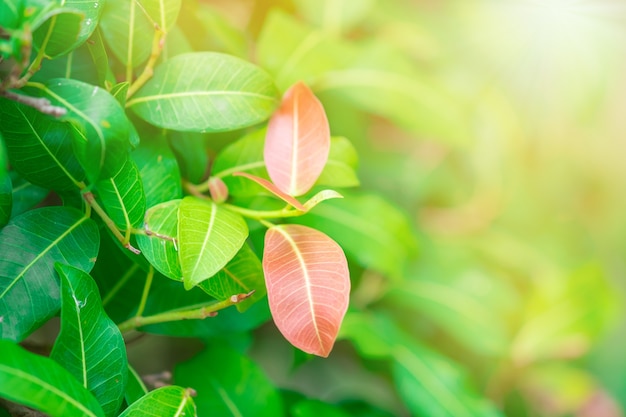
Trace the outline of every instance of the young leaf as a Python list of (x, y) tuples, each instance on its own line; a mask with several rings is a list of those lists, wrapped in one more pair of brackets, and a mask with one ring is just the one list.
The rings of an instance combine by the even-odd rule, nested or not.
[(322, 231), (334, 239), (345, 249), (347, 253), (363, 265), (384, 273), (397, 280), (401, 280), (409, 260), (415, 257), (417, 252), (417, 243), (410, 224), (405, 214), (384, 199), (374, 194), (343, 193), (344, 199), (339, 203), (331, 200), (317, 206), (305, 216), (290, 219), (291, 222), (306, 225)]
[(151, 208), (146, 212), (145, 219), (145, 226), (147, 235), (142, 235), (138, 234), (136, 237), (138, 245), (146, 259), (161, 273), (169, 278), (180, 281), (184, 278), (183, 277), (181, 266), (178, 255), (178, 249), (175, 242), (178, 235), (178, 211), (180, 206), (181, 200), (174, 200), (159, 204)]
[[(4, 339), (20, 341), (56, 313), (59, 307), (59, 289), (53, 268), (55, 262), (70, 264), (87, 272), (92, 268), (98, 253), (99, 237), (98, 227), (93, 221), (77, 210), (67, 207), (45, 207), (27, 212), (13, 219), (0, 232), (0, 319), (0, 336)], [(29, 308), (23, 308), (27, 299)]]
[(0, 396), (10, 400), (39, 410), (52, 417), (82, 416), (89, 417), (105, 417), (104, 413), (97, 401), (72, 375), (51, 359), (34, 354), (7, 340), (0, 340)]
[(269, 303), (272, 316), (277, 327), (289, 342), (305, 352), (327, 357), (331, 351), (349, 302), (350, 282), (346, 258), (340, 246), (326, 235), (314, 229), (298, 225), (280, 225), (269, 229), (266, 234), (263, 261)]
[(178, 212), (178, 234), (179, 254), (183, 276), (184, 287), (188, 289), (213, 276), (229, 262), (241, 248), (248, 235), (248, 228), (242, 217), (215, 203), (203, 201), (193, 197), (185, 197), (181, 202)]
[(165, 386), (150, 392), (129, 406), (119, 417), (143, 417), (147, 416), (174, 417), (187, 416), (192, 417), (196, 417), (196, 407), (192, 398), (192, 391), (178, 386)]
[(127, 377), (127, 361), (125, 344), (121, 334), (117, 327), (109, 318), (103, 310), (97, 287), (91, 277), (85, 272), (70, 266), (57, 263), (55, 268), (61, 279), (61, 330), (51, 352), (50, 357), (66, 369), (93, 394), (100, 404), (106, 416), (113, 416), (119, 410), (125, 389)]
[(118, 227), (122, 230), (130, 230), (141, 225), (143, 221), (146, 208), (146, 201), (142, 182), (136, 165), (133, 160), (129, 158), (116, 174), (110, 178), (99, 180), (96, 184), (95, 188), (100, 199), (107, 213)]
[(47, 188), (59, 191), (75, 189), (84, 178), (84, 172), (73, 152), (71, 140), (72, 135), (70, 126), (65, 123), (55, 120), (30, 107), (7, 100), (0, 99), (0, 111), (3, 115), (3, 121), (0, 125), (0, 132), (4, 138), (13, 168), (32, 183)]
[[(223, 344), (212, 344), (199, 354), (190, 360), (177, 365), (174, 371), (174, 381), (178, 384), (191, 387), (197, 392), (196, 402), (198, 407), (199, 415), (279, 417), (284, 415), (280, 397), (273, 384), (258, 366), (248, 358)], [(198, 373), (199, 368), (204, 371)]]
[(264, 188), (268, 191), (289, 204), (297, 209), (302, 211), (306, 211), (306, 209), (302, 203), (301, 203), (295, 198), (279, 189), (277, 186), (268, 180), (243, 172), (236, 172), (232, 175), (236, 177), (241, 176), (250, 179)]
[(269, 176), (279, 189), (288, 195), (297, 196), (304, 194), (314, 185), (321, 173), (328, 158), (330, 147), (330, 131), (328, 121), (323, 106), (310, 89), (302, 82), (298, 82), (289, 89), (283, 97), (280, 108), (272, 116), (268, 125), (264, 149), (264, 158)]
[(122, 108), (114, 97), (105, 90), (79, 81), (67, 79), (51, 79), (44, 84), (34, 83), (28, 84), (36, 88), (42, 97), (49, 99), (52, 104), (67, 109), (67, 114), (60, 119), (70, 122), (73, 129), (74, 139), (73, 143), (76, 156), (80, 162), (90, 181), (94, 182), (101, 178), (110, 178), (116, 174), (126, 161), (130, 146), (131, 126)]
[(219, 300), (224, 300), (236, 294), (245, 294), (255, 291), (252, 295), (244, 300), (236, 304), (237, 309), (241, 312), (245, 311), (253, 304), (261, 298), (265, 296), (266, 291), (261, 262), (247, 244), (245, 244), (237, 254), (228, 264), (209, 280), (201, 282), (198, 286), (210, 295)]
[(232, 56), (211, 52), (197, 52), (175, 56), (156, 67), (153, 77), (127, 102), (127, 106), (149, 123), (164, 128), (183, 131), (214, 132), (233, 130), (254, 125), (267, 119), (271, 114), (277, 103), (277, 91), (271, 79), (263, 70), (248, 62)]

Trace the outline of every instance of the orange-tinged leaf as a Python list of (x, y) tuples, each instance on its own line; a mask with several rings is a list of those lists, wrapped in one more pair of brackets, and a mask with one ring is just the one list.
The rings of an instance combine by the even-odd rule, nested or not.
[(302, 82), (297, 82), (284, 95), (279, 109), (274, 113), (269, 121), (264, 149), (264, 158), (269, 176), (274, 184), (285, 193), (292, 196), (298, 196), (306, 193), (314, 184), (321, 173), (327, 161), (330, 147), (330, 131), (328, 121), (323, 106), (310, 89)]
[(236, 172), (231, 175), (236, 176), (242, 176), (251, 180), (255, 182), (260, 185), (273, 194), (297, 209), (303, 211), (307, 210), (303, 204), (293, 197), (287, 194), (280, 190), (277, 186), (266, 179), (244, 172)]
[(281, 225), (270, 228), (265, 235), (265, 241), (263, 262), (269, 305), (275, 324), (286, 339), (296, 347), (308, 353), (324, 357), (328, 356), (332, 348), (349, 303), (350, 281), (346, 258), (340, 246), (320, 231), (302, 225)]

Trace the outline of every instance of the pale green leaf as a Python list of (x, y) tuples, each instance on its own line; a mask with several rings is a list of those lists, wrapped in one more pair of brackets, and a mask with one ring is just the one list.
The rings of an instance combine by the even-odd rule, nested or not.
[(309, 21), (327, 32), (337, 35), (350, 30), (364, 18), (371, 9), (376, 0), (295, 0), (295, 4), (298, 11)]
[[(279, 417), (284, 415), (281, 399), (272, 383), (263, 372), (261, 368), (248, 358), (223, 344), (211, 344), (207, 349), (190, 360), (177, 365), (174, 371), (174, 379), (175, 383), (193, 388), (197, 392), (196, 403), (200, 415), (210, 415), (239, 417), (244, 416)], [(198, 373), (199, 368), (204, 371)]]
[(103, 411), (96, 400), (72, 375), (51, 359), (31, 353), (10, 341), (6, 340), (0, 340), (0, 396), (10, 400), (39, 410), (52, 417), (82, 416), (89, 417), (105, 417)]
[(54, 262), (70, 264), (85, 271), (90, 271), (98, 253), (99, 237), (98, 227), (95, 222), (77, 210), (66, 207), (47, 207), (29, 211), (13, 219), (0, 232), (0, 251), (3, 255), (0, 259), (0, 319), (0, 336), (5, 339), (20, 341), (58, 311), (59, 307), (59, 287), (54, 269)]
[(108, 215), (121, 230), (129, 230), (140, 226), (143, 221), (146, 208), (146, 199), (144, 194), (143, 185), (136, 165), (133, 160), (129, 158), (119, 171), (110, 178), (98, 181), (95, 186), (96, 191)]
[(129, 406), (119, 417), (196, 417), (196, 407), (192, 398), (192, 391), (178, 386), (165, 386), (150, 392)]
[(157, 126), (169, 129), (185, 131), (214, 132), (233, 130), (260, 123), (269, 117), (278, 103), (278, 94), (270, 77), (261, 69), (250, 63), (235, 57), (219, 53), (209, 52), (198, 52), (178, 55), (157, 66), (153, 77), (127, 102), (127, 106), (145, 120)]
[(236, 304), (237, 309), (242, 312), (246, 310), (257, 301), (266, 295), (266, 289), (261, 262), (247, 244), (244, 244), (235, 257), (222, 269), (210, 279), (200, 283), (198, 286), (210, 295), (219, 300), (224, 300), (234, 295), (254, 292), (250, 297)]
[(159, 204), (152, 207), (146, 212), (145, 219), (145, 225), (146, 235), (136, 235), (138, 245), (146, 259), (161, 273), (169, 278), (180, 281), (183, 279), (183, 275), (178, 255), (178, 248), (175, 241), (178, 235), (178, 212), (182, 200), (177, 199)]
[(0, 111), (3, 115), (3, 121), (0, 125), (0, 132), (2, 133), (13, 168), (31, 183), (47, 188), (59, 191), (75, 189), (84, 178), (84, 172), (73, 152), (72, 145), (72, 135), (70, 126), (45, 115), (34, 109), (8, 100), (0, 99)]
[(126, 365), (127, 367), (126, 348), (120, 331), (103, 310), (97, 287), (91, 277), (85, 272), (70, 266), (57, 263), (55, 268), (61, 278), (61, 330), (51, 352), (50, 357), (66, 369), (93, 394), (100, 404), (106, 416), (115, 416), (121, 405), (127, 378)]
[(185, 197), (181, 202), (178, 212), (178, 236), (179, 254), (185, 287), (188, 289), (213, 276), (229, 262), (241, 248), (248, 235), (248, 229), (246, 223), (240, 215), (232, 212), (227, 209), (212, 202), (200, 200), (194, 197)]
[(306, 216), (290, 219), (291, 222), (307, 225), (323, 232), (339, 243), (346, 253), (364, 266), (386, 274), (395, 279), (401, 280), (410, 260), (415, 258), (417, 250), (417, 243), (411, 224), (405, 214), (381, 197), (373, 194), (351, 193), (342, 192), (345, 198), (338, 200), (328, 200), (312, 209)]
[(358, 156), (354, 147), (350, 141), (344, 137), (334, 136), (331, 139), (330, 151), (328, 159), (322, 172), (317, 180), (316, 185), (322, 185), (330, 187), (355, 187), (360, 184), (356, 172), (358, 165)]

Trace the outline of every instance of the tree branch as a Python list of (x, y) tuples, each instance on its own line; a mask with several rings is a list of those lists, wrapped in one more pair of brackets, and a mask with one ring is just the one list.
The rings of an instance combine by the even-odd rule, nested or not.
[(36, 109), (42, 113), (55, 117), (59, 117), (63, 116), (67, 113), (67, 109), (57, 106), (52, 105), (50, 101), (44, 98), (37, 98), (25, 95), (20, 94), (10, 91), (0, 91), (0, 95), (1, 95), (9, 99)]

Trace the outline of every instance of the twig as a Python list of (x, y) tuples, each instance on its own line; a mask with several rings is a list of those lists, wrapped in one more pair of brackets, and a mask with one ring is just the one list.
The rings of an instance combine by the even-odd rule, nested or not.
[(62, 117), (67, 113), (67, 109), (63, 107), (56, 106), (52, 105), (48, 99), (44, 98), (37, 98), (25, 95), (20, 94), (10, 91), (0, 91), (0, 95), (17, 102), (31, 107), (36, 109), (42, 113), (55, 117)]
[(12, 417), (46, 417), (46, 414), (23, 405), (16, 403), (10, 401), (5, 399), (0, 398), (0, 408), (5, 408)]

